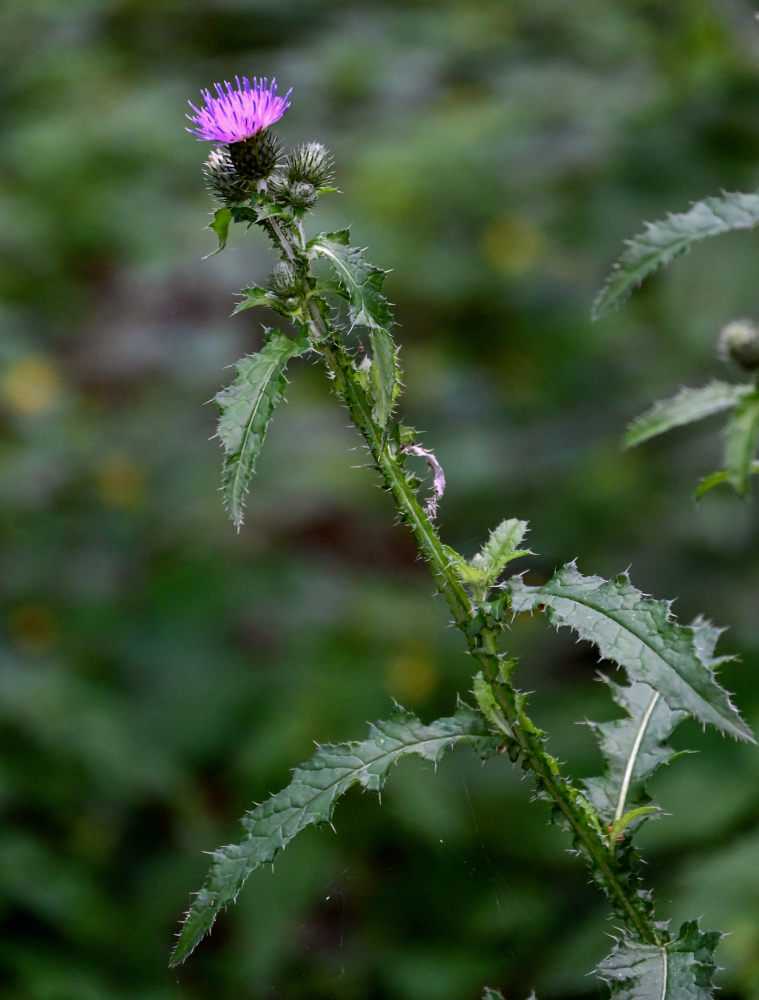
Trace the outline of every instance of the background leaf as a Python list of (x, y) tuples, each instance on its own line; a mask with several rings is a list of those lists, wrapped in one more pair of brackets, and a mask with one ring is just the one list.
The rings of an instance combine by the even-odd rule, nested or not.
[(715, 380), (700, 388), (683, 388), (672, 398), (656, 402), (653, 407), (635, 419), (629, 426), (625, 434), (624, 443), (626, 447), (631, 447), (678, 426), (694, 422), (736, 406), (748, 395), (756, 390), (752, 384), (733, 384)]
[(759, 194), (735, 192), (697, 202), (685, 213), (671, 214), (661, 221), (646, 224), (646, 230), (628, 241), (628, 246), (616, 264), (593, 306), (593, 319), (600, 318), (625, 297), (652, 272), (686, 251), (696, 242), (708, 237), (742, 229), (752, 229), (759, 221)]
[(756, 447), (759, 428), (759, 392), (755, 389), (752, 395), (745, 397), (736, 407), (726, 428), (725, 435), (725, 469), (727, 480), (741, 496), (748, 496), (750, 489), (749, 483)]
[(714, 676), (714, 669), (729, 658), (713, 658), (713, 651), (720, 631), (699, 621), (689, 626), (678, 625), (671, 616), (669, 604), (645, 596), (631, 585), (626, 575), (619, 575), (612, 581), (582, 576), (573, 562), (561, 568), (546, 584), (536, 587), (526, 586), (521, 579), (509, 580), (505, 586), (514, 612), (541, 610), (555, 627), (570, 626), (580, 637), (596, 644), (602, 656), (624, 667), (632, 681), (644, 682), (659, 692), (673, 711), (685, 710), (703, 723), (713, 725), (739, 739), (753, 741), (753, 735)]
[(213, 852), (214, 861), (205, 883), (196, 896), (186, 917), (172, 959), (172, 964), (178, 964), (188, 956), (211, 927), (218, 913), (234, 900), (250, 874), (263, 864), (270, 863), (295, 835), (310, 825), (329, 823), (337, 800), (355, 784), (372, 791), (380, 791), (391, 767), (404, 756), (416, 755), (434, 763), (457, 742), (468, 742), (481, 756), (490, 756), (498, 750), (499, 740), (490, 734), (482, 715), (461, 703), (453, 716), (424, 725), (412, 714), (399, 707), (389, 719), (371, 725), (368, 738), (361, 742), (320, 746), (310, 760), (294, 769), (292, 781), (286, 788), (246, 813), (242, 821), (248, 836), (238, 845), (229, 845)]
[(235, 364), (236, 378), (232, 384), (217, 394), (215, 399), (221, 414), (217, 427), (217, 435), (225, 450), (222, 474), (222, 485), (225, 501), (231, 517), (239, 530), (243, 520), (243, 503), (267, 429), (277, 403), (282, 399), (286, 385), (283, 373), (289, 359), (307, 351), (310, 345), (304, 334), (296, 340), (270, 328), (267, 332), (267, 342), (260, 352), (244, 357)]

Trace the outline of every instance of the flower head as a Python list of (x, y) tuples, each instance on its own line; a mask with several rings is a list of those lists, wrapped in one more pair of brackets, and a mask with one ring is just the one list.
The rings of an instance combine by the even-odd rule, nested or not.
[(231, 144), (249, 139), (278, 121), (290, 105), (289, 97), (291, 89), (282, 97), (277, 96), (276, 80), (253, 78), (252, 86), (247, 77), (235, 77), (236, 87), (225, 81), (226, 93), (220, 83), (214, 84), (218, 97), (212, 96), (210, 89), (201, 91), (205, 104), (201, 110), (188, 101), (195, 114), (185, 116), (197, 127), (186, 129), (199, 139)]

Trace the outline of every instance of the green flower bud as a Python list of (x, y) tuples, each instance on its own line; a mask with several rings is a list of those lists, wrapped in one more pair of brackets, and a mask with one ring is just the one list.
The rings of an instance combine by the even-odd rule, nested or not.
[(290, 186), (287, 200), (295, 207), (306, 209), (310, 208), (316, 203), (318, 195), (315, 186), (308, 182), (300, 181), (289, 184)]
[(732, 358), (742, 369), (749, 371), (759, 369), (759, 332), (753, 321), (746, 319), (741, 319), (729, 323), (721, 330), (718, 341), (718, 351), (723, 358)]
[(230, 158), (239, 175), (249, 180), (254, 181), (269, 177), (276, 167), (281, 150), (281, 143), (277, 137), (268, 130), (258, 132), (250, 138), (229, 144), (228, 148)]
[(329, 185), (334, 180), (333, 159), (329, 151), (319, 142), (313, 141), (297, 147), (288, 154), (285, 163), (285, 168), (288, 178), (293, 184), (301, 181), (309, 183), (317, 189)]
[(211, 151), (203, 168), (204, 181), (207, 188), (212, 195), (223, 203), (244, 201), (248, 196), (248, 183), (237, 172), (225, 147), (217, 147)]
[[(270, 291), (283, 298), (288, 298), (296, 295), (302, 285), (303, 275), (298, 266), (290, 261), (280, 260), (275, 264), (266, 286)], [(297, 298), (295, 304), (297, 305)]]

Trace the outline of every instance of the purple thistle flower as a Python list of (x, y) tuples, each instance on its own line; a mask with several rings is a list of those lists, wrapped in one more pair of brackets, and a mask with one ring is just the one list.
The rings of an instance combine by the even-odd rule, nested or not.
[(197, 128), (186, 128), (199, 139), (229, 144), (247, 140), (278, 121), (290, 105), (291, 88), (284, 97), (277, 96), (276, 80), (253, 78), (252, 87), (247, 77), (236, 77), (236, 90), (230, 83), (225, 81), (226, 93), (219, 83), (214, 84), (218, 97), (213, 97), (209, 88), (201, 92), (205, 105), (201, 110), (188, 101), (195, 114), (186, 116)]

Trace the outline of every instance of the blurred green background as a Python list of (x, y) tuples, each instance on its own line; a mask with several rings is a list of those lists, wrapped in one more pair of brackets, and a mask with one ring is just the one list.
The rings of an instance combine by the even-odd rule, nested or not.
[[(682, 621), (702, 611), (730, 629), (721, 648), (743, 658), (722, 671), (746, 718), (759, 726), (757, 508), (724, 491), (692, 503), (697, 478), (719, 465), (719, 425), (700, 425), (626, 454), (618, 447), (624, 424), (658, 397), (730, 372), (714, 357), (715, 334), (726, 320), (757, 313), (756, 236), (741, 234), (699, 247), (603, 323), (589, 323), (590, 302), (623, 241), (649, 219), (722, 189), (753, 189), (759, 182), (759, 30), (750, 1), (387, 1), (6, 0), (0, 12), (2, 319), (0, 362), (3, 643), (0, 671), (0, 980), (7, 1000), (359, 1000), (474, 1000), (487, 982), (511, 998), (600, 997), (604, 991), (586, 974), (609, 948), (607, 907), (506, 758), (482, 765), (465, 751), (453, 753), (435, 775), (419, 761), (400, 766), (381, 798), (351, 793), (335, 814), (337, 832), (309, 830), (249, 886), (188, 964), (170, 973), (166, 962), (178, 920), (208, 867), (204, 852), (238, 837), (241, 811), (280, 787), (318, 741), (355, 739), (397, 699), (429, 721), (468, 690), (470, 665), (414, 552), (315, 365), (293, 363), (288, 401), (274, 420), (238, 537), (221, 506), (212, 398), (236, 357), (259, 346), (261, 315), (228, 316), (241, 285), (265, 278), (272, 254), (261, 236), (236, 231), (226, 252), (202, 261), (214, 246), (200, 168), (208, 148), (184, 132), (186, 103), (212, 82), (240, 74), (274, 76), (295, 95), (279, 132), (289, 143), (317, 137), (335, 150), (342, 196), (323, 199), (314, 227), (353, 225), (354, 239), (387, 268), (406, 377), (403, 418), (422, 427), (449, 475), (440, 520), (445, 539), (470, 554), (503, 515), (530, 519), (534, 569), (542, 573), (577, 555), (585, 573), (630, 572), (641, 590), (675, 597)], [(677, 745), (697, 749), (656, 779), (656, 796), (672, 816), (647, 827), (648, 872), (663, 919), (695, 918), (731, 934), (720, 949), (722, 997), (759, 999), (759, 772), (757, 752), (685, 725)], [(583, 719), (612, 717), (593, 653), (536, 621), (517, 621), (509, 638), (552, 750), (579, 775), (596, 774), (600, 763)]]

